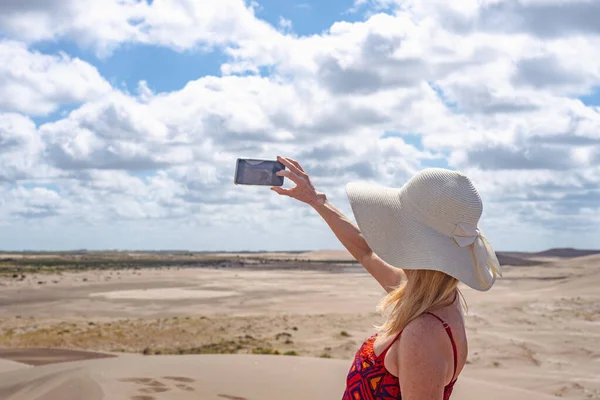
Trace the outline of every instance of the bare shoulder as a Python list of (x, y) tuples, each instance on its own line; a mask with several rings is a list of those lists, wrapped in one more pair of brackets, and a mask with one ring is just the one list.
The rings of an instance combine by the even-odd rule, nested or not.
[(435, 317), (425, 314), (423, 314), (412, 321), (404, 328), (401, 337), (402, 347), (409, 346), (422, 346), (435, 349), (439, 348), (442, 341), (447, 339), (443, 326)]
[(426, 315), (422, 315), (409, 323), (402, 332), (397, 353), (399, 370), (399, 378), (402, 383), (402, 397), (408, 399), (437, 399), (442, 398), (447, 379), (449, 365), (442, 349), (442, 341), (445, 334), (442, 325), (433, 317)]

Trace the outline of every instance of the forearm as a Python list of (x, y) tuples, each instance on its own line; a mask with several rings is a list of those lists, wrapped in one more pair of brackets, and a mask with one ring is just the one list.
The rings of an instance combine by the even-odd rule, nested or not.
[(317, 200), (310, 204), (326, 222), (336, 236), (353, 257), (360, 262), (373, 252), (365, 240), (359, 228), (330, 202), (327, 199), (325, 195), (320, 193)]
[(392, 291), (405, 277), (404, 272), (399, 268), (392, 266), (376, 255), (367, 243), (358, 226), (345, 216), (328, 201), (325, 194), (317, 192), (311, 182), (309, 177), (297, 161), (288, 158), (278, 157), (278, 161), (282, 162), (289, 170), (278, 171), (276, 175), (287, 177), (297, 185), (293, 188), (285, 189), (277, 186), (270, 188), (281, 195), (285, 195), (296, 199), (313, 207), (323, 218), (336, 236), (353, 257), (377, 280), (386, 291)]

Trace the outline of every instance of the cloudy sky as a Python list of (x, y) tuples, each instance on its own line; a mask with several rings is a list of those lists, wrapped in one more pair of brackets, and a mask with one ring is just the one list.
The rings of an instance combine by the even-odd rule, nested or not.
[(273, 158), (279, 154), (297, 159), (334, 204), (351, 216), (344, 190), (346, 182), (358, 180), (398, 187), (423, 167), (441, 167), (459, 170), (470, 176), (485, 200), (481, 226), (497, 250), (539, 250), (551, 247), (600, 248), (600, 14), (599, 0), (334, 0), (258, 0), (0, 0), (0, 249), (84, 249), (291, 250), (341, 248), (332, 233), (311, 208), (261, 187), (237, 187), (232, 182), (237, 157)]

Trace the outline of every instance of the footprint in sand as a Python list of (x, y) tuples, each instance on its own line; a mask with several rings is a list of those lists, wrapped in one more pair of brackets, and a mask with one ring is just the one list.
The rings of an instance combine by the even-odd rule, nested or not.
[(190, 378), (185, 377), (169, 376), (164, 376), (166, 377), (162, 377), (162, 379), (172, 380), (178, 382), (188, 383), (192, 383), (196, 381), (195, 380)]
[(176, 384), (175, 386), (179, 389), (185, 391), (194, 391), (194, 388), (188, 385), (184, 384)]
[(155, 379), (149, 378), (126, 378), (119, 381), (129, 383), (134, 383), (140, 385), (147, 386), (140, 389), (139, 388), (139, 392), (144, 393), (160, 393), (165, 392), (171, 390), (167, 385)]
[(161, 393), (166, 392), (171, 390), (170, 388), (166, 387), (145, 387), (147, 388), (143, 388), (139, 389), (139, 392), (144, 393)]
[(167, 385), (155, 379), (149, 378), (126, 378), (120, 380), (121, 382), (134, 383), (142, 385), (150, 386), (155, 387), (163, 387), (167, 386)]
[(170, 380), (181, 383), (179, 383), (175, 385), (178, 389), (186, 391), (194, 391), (194, 388), (190, 386), (185, 384), (186, 383), (190, 383), (195, 382), (195, 380), (190, 378), (185, 377), (171, 376), (166, 376), (161, 378), (165, 379)]
[[(141, 393), (161, 393), (173, 390), (168, 385), (156, 379), (139, 377), (132, 377), (130, 378), (120, 379), (120, 382), (131, 383), (143, 386), (143, 387), (137, 390)], [(195, 382), (195, 380), (187, 377), (169, 376), (161, 378), (176, 382), (175, 387), (180, 390), (190, 392), (194, 391), (194, 388), (186, 383), (190, 383)], [(131, 397), (131, 400), (155, 400), (155, 398), (151, 396), (135, 396)]]

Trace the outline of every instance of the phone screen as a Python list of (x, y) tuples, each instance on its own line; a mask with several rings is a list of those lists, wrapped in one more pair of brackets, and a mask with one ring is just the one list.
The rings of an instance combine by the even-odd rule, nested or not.
[(237, 162), (235, 180), (235, 184), (246, 185), (258, 185), (279, 186), (283, 186), (284, 177), (276, 175), (276, 172), (286, 169), (284, 165), (278, 161), (247, 159), (238, 159)]

